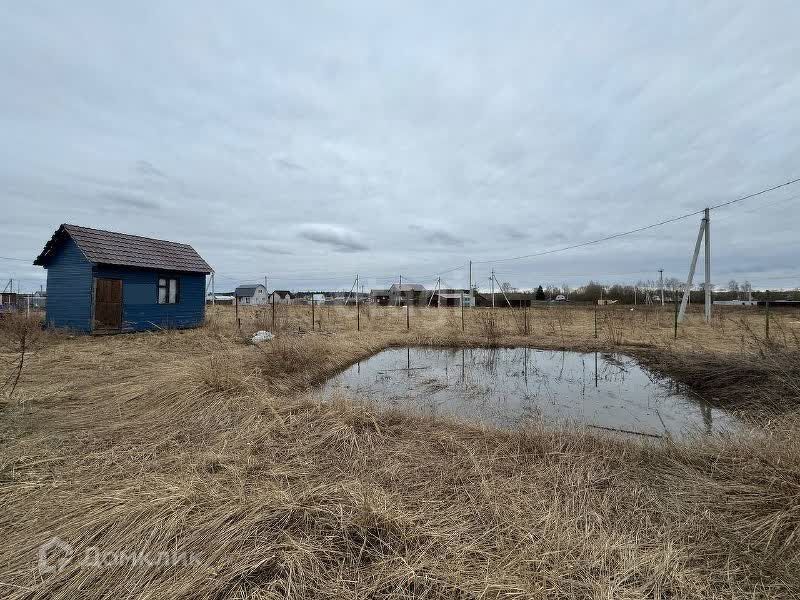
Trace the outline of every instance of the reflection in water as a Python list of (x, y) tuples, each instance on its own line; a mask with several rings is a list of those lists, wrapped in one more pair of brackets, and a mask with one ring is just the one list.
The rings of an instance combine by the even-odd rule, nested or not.
[[(388, 349), (334, 376), (318, 390), (323, 397), (339, 392), (364, 400), (434, 416), (444, 414), (468, 420), (488, 422), (504, 427), (514, 427), (529, 420), (545, 420), (549, 422), (578, 422), (594, 427), (659, 436), (666, 434), (680, 436), (689, 431), (701, 431), (709, 434), (731, 428), (734, 423), (730, 415), (680, 391), (673, 380), (658, 377), (642, 367), (631, 358), (621, 354), (586, 353), (535, 350), (524, 348), (439, 349), (425, 348)], [(591, 387), (591, 368), (586, 362), (594, 358), (594, 387)]]

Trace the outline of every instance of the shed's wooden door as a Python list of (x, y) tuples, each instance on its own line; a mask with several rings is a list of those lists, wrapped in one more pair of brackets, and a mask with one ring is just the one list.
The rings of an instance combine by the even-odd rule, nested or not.
[(94, 317), (95, 329), (118, 329), (121, 327), (122, 315), (122, 280), (118, 279), (113, 279), (97, 278), (95, 292), (95, 313)]

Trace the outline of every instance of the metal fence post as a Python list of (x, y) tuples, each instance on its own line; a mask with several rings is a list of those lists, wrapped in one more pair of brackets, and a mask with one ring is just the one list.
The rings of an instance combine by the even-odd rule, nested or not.
[(675, 299), (674, 304), (675, 308), (674, 317), (674, 339), (677, 339), (678, 326), (679, 314), (677, 299)]

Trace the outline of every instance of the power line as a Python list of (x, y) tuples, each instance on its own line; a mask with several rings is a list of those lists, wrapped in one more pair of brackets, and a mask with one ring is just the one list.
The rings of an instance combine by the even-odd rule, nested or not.
[(800, 177), (769, 188), (726, 202), (709, 207), (707, 207), (711, 210), (734, 204), (775, 190), (800, 182)]
[[(779, 198), (761, 203), (750, 209), (745, 210), (738, 214), (748, 214), (761, 211), (764, 207), (771, 206), (781, 205), (795, 200), (800, 199), (800, 194), (795, 195), (784, 198)], [(715, 223), (729, 219), (737, 215), (737, 213), (731, 213), (724, 215), (715, 217)]]
[[(485, 264), (518, 260), (552, 254), (596, 244), (625, 236), (630, 235), (665, 225), (704, 213), (705, 208), (630, 230), (602, 237), (597, 239), (550, 250), (524, 255), (497, 259), (493, 260), (473, 261), (473, 264)], [(722, 203), (709, 207), (710, 210), (727, 206), (756, 197), (775, 190), (800, 182), (800, 177), (792, 180)]]
[(0, 260), (18, 261), (21, 262), (31, 263), (33, 262), (28, 259), (24, 259), (11, 257), (0, 256)]

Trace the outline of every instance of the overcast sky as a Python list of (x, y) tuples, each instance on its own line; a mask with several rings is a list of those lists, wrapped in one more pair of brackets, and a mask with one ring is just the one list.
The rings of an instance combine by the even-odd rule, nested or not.
[[(32, 261), (58, 225), (65, 222), (191, 243), (217, 271), (217, 290), (270, 276), (270, 288), (348, 287), (357, 272), (368, 286), (383, 286), (398, 276), (430, 286), (440, 270), (445, 285), (467, 285), (466, 263), (536, 253), (638, 227), (800, 177), (800, 2), (464, 2), (162, 2), (26, 2), (5, 5), (0, 43), (0, 203), (0, 255)], [(799, 258), (800, 183), (712, 213), (713, 281), (724, 286), (731, 277), (771, 288), (800, 286)], [(499, 279), (516, 286), (657, 278), (657, 269), (684, 279), (700, 220), (694, 218), (596, 246), (526, 260), (495, 263)], [(44, 269), (0, 259), (0, 279), (17, 278), (25, 291), (44, 283)], [(491, 263), (476, 264), (473, 277), (485, 286)]]

